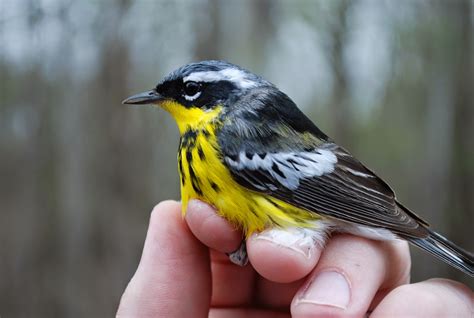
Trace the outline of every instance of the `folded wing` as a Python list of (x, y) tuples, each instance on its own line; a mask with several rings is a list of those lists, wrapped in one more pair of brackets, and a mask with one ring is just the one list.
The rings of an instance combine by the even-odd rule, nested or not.
[(427, 232), (423, 225), (427, 225), (423, 220), (397, 203), (393, 192), (387, 184), (342, 148), (333, 143), (328, 142), (312, 149), (297, 151), (284, 151), (269, 153), (253, 153), (243, 150), (236, 154), (224, 154), (224, 161), (237, 182), (248, 189), (267, 194), (298, 207), (326, 216), (362, 225), (386, 228), (404, 237), (425, 237)]

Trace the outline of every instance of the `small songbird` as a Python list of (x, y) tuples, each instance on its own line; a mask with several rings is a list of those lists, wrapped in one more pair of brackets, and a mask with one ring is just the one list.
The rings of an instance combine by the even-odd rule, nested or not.
[[(129, 104), (152, 104), (160, 106), (171, 114), (176, 121), (181, 135), (178, 153), (178, 165), (180, 177), (183, 214), (190, 199), (198, 199), (213, 205), (221, 216), (243, 231), (247, 238), (253, 233), (269, 228), (298, 229), (317, 239), (323, 238), (332, 231), (348, 233), (372, 239), (383, 240), (404, 239), (469, 275), (474, 276), (474, 258), (472, 254), (464, 250), (431, 229), (425, 221), (398, 202), (392, 189), (380, 178), (344, 149), (336, 144), (299, 110), (293, 101), (270, 82), (238, 66), (222, 61), (204, 61), (186, 65), (169, 74), (152, 90), (129, 97), (122, 103)], [(241, 265), (247, 262), (243, 243), (241, 248), (231, 255), (231, 260)]]

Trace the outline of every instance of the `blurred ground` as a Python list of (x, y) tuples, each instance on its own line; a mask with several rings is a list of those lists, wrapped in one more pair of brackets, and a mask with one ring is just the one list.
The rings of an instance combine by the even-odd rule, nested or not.
[[(121, 294), (138, 263), (150, 211), (159, 200), (179, 197), (175, 156), (178, 134), (173, 122), (164, 112), (149, 108), (124, 106), (119, 103), (131, 93), (149, 89), (168, 72), (181, 65), (195, 60), (219, 58), (241, 65), (269, 79), (291, 96), (319, 127), (351, 151), (392, 185), (401, 201), (431, 222), (432, 226), (467, 249), (474, 250), (472, 235), (474, 216), (474, 50), (473, 1), (438, 1), (235, 1), (118, 1), (2, 0), (0, 6), (0, 110), (0, 315), (7, 317), (101, 317), (114, 315)], [(473, 285), (466, 276), (423, 253), (414, 250), (413, 281), (435, 276), (449, 277)]]

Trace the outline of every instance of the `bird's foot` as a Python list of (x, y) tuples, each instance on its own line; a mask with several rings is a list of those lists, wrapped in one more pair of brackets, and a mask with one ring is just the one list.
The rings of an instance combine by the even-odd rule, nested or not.
[(230, 253), (225, 253), (229, 256), (229, 260), (233, 263), (240, 266), (244, 266), (247, 265), (248, 261), (248, 257), (246, 247), (246, 242), (247, 241), (243, 240), (239, 248), (235, 251)]

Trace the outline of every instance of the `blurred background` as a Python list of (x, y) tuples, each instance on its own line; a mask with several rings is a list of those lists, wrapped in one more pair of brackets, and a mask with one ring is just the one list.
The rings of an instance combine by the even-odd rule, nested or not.
[[(121, 101), (130, 94), (150, 89), (168, 72), (188, 62), (206, 59), (225, 59), (263, 75), (283, 90), (326, 132), (389, 182), (397, 192), (400, 201), (430, 221), (433, 227), (467, 249), (473, 251), (474, 197), (474, 14), (472, 1), (382, 1), (372, 0), (338, 1), (145, 1), (0, 0), (0, 184), (0, 316), (5, 317), (106, 317), (115, 313), (120, 296), (138, 264), (151, 209), (158, 202), (167, 198), (179, 199), (176, 159), (178, 132), (170, 116), (157, 108), (121, 106)], [(472, 280), (430, 256), (413, 249), (413, 282), (437, 276), (459, 280), (473, 287)]]

